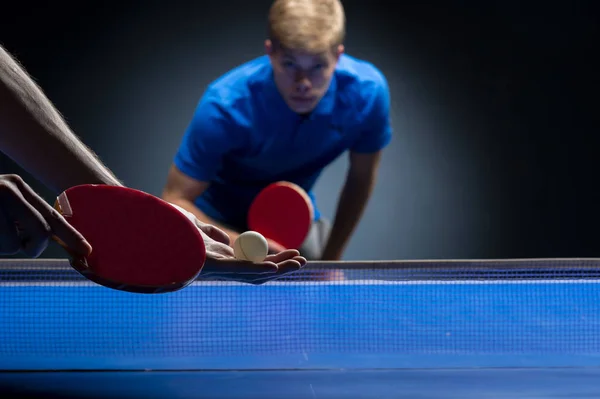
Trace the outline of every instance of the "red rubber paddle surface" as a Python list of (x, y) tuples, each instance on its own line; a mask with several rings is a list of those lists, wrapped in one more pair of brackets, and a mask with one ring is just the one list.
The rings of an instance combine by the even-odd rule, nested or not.
[(87, 278), (108, 287), (126, 291), (146, 293), (154, 293), (174, 291), (185, 287), (195, 279), (202, 269), (206, 256), (204, 240), (198, 229), (191, 220), (170, 204), (154, 196), (134, 189), (104, 185), (83, 185), (68, 189), (57, 198), (56, 206), (70, 224), (74, 226), (89, 242), (93, 248), (91, 253), (85, 260), (86, 268), (76, 261), (71, 262), (74, 268)]

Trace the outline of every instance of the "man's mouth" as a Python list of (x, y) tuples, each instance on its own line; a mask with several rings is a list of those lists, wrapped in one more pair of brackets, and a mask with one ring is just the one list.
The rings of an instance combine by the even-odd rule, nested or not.
[(309, 103), (314, 101), (314, 97), (291, 97), (292, 101), (299, 103)]

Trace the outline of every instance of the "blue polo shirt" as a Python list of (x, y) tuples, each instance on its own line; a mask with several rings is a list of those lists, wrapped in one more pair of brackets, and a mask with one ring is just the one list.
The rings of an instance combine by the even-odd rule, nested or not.
[(369, 153), (379, 151), (390, 142), (392, 133), (390, 122), (390, 96), (386, 80), (382, 73), (370, 63), (343, 54), (338, 62), (330, 87), (309, 117), (296, 114), (285, 103), (274, 83), (270, 61), (267, 56), (256, 58), (228, 72), (210, 84), (199, 102), (174, 159), (175, 166), (182, 172), (193, 179), (211, 182), (209, 187), (194, 203), (208, 216), (220, 222), (245, 230), (247, 211), (254, 197), (268, 184), (278, 181), (291, 181), (304, 188), (312, 198), (318, 219), (320, 214), (313, 191), (313, 186), (325, 167), (346, 151)]

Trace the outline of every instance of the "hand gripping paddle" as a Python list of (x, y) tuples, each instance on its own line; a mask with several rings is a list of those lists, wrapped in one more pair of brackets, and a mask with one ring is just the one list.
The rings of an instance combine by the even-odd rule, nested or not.
[(311, 199), (303, 189), (297, 185), (289, 182), (278, 182), (269, 185), (260, 192), (253, 201), (249, 209), (247, 222), (249, 229), (258, 232), (266, 238), (276, 242), (288, 249), (299, 249), (310, 231), (314, 217), (314, 209)]
[[(112, 289), (147, 294), (170, 292), (181, 289), (192, 283), (202, 270), (206, 257), (205, 245), (200, 231), (189, 218), (169, 203), (149, 194), (130, 188), (105, 185), (80, 185), (68, 189), (59, 195), (55, 203), (55, 207), (69, 223), (85, 237), (92, 247), (92, 253), (84, 258), (71, 256), (71, 266), (82, 275), (91, 281)], [(73, 255), (60, 240), (55, 238), (68, 252)]]

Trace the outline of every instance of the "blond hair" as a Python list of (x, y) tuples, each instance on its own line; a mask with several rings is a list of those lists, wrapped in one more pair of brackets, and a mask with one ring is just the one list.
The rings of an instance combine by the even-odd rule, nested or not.
[(323, 52), (334, 48), (343, 43), (345, 36), (345, 13), (340, 0), (275, 0), (270, 9), (268, 17), (268, 35), (273, 44), (287, 49), (311, 52)]

